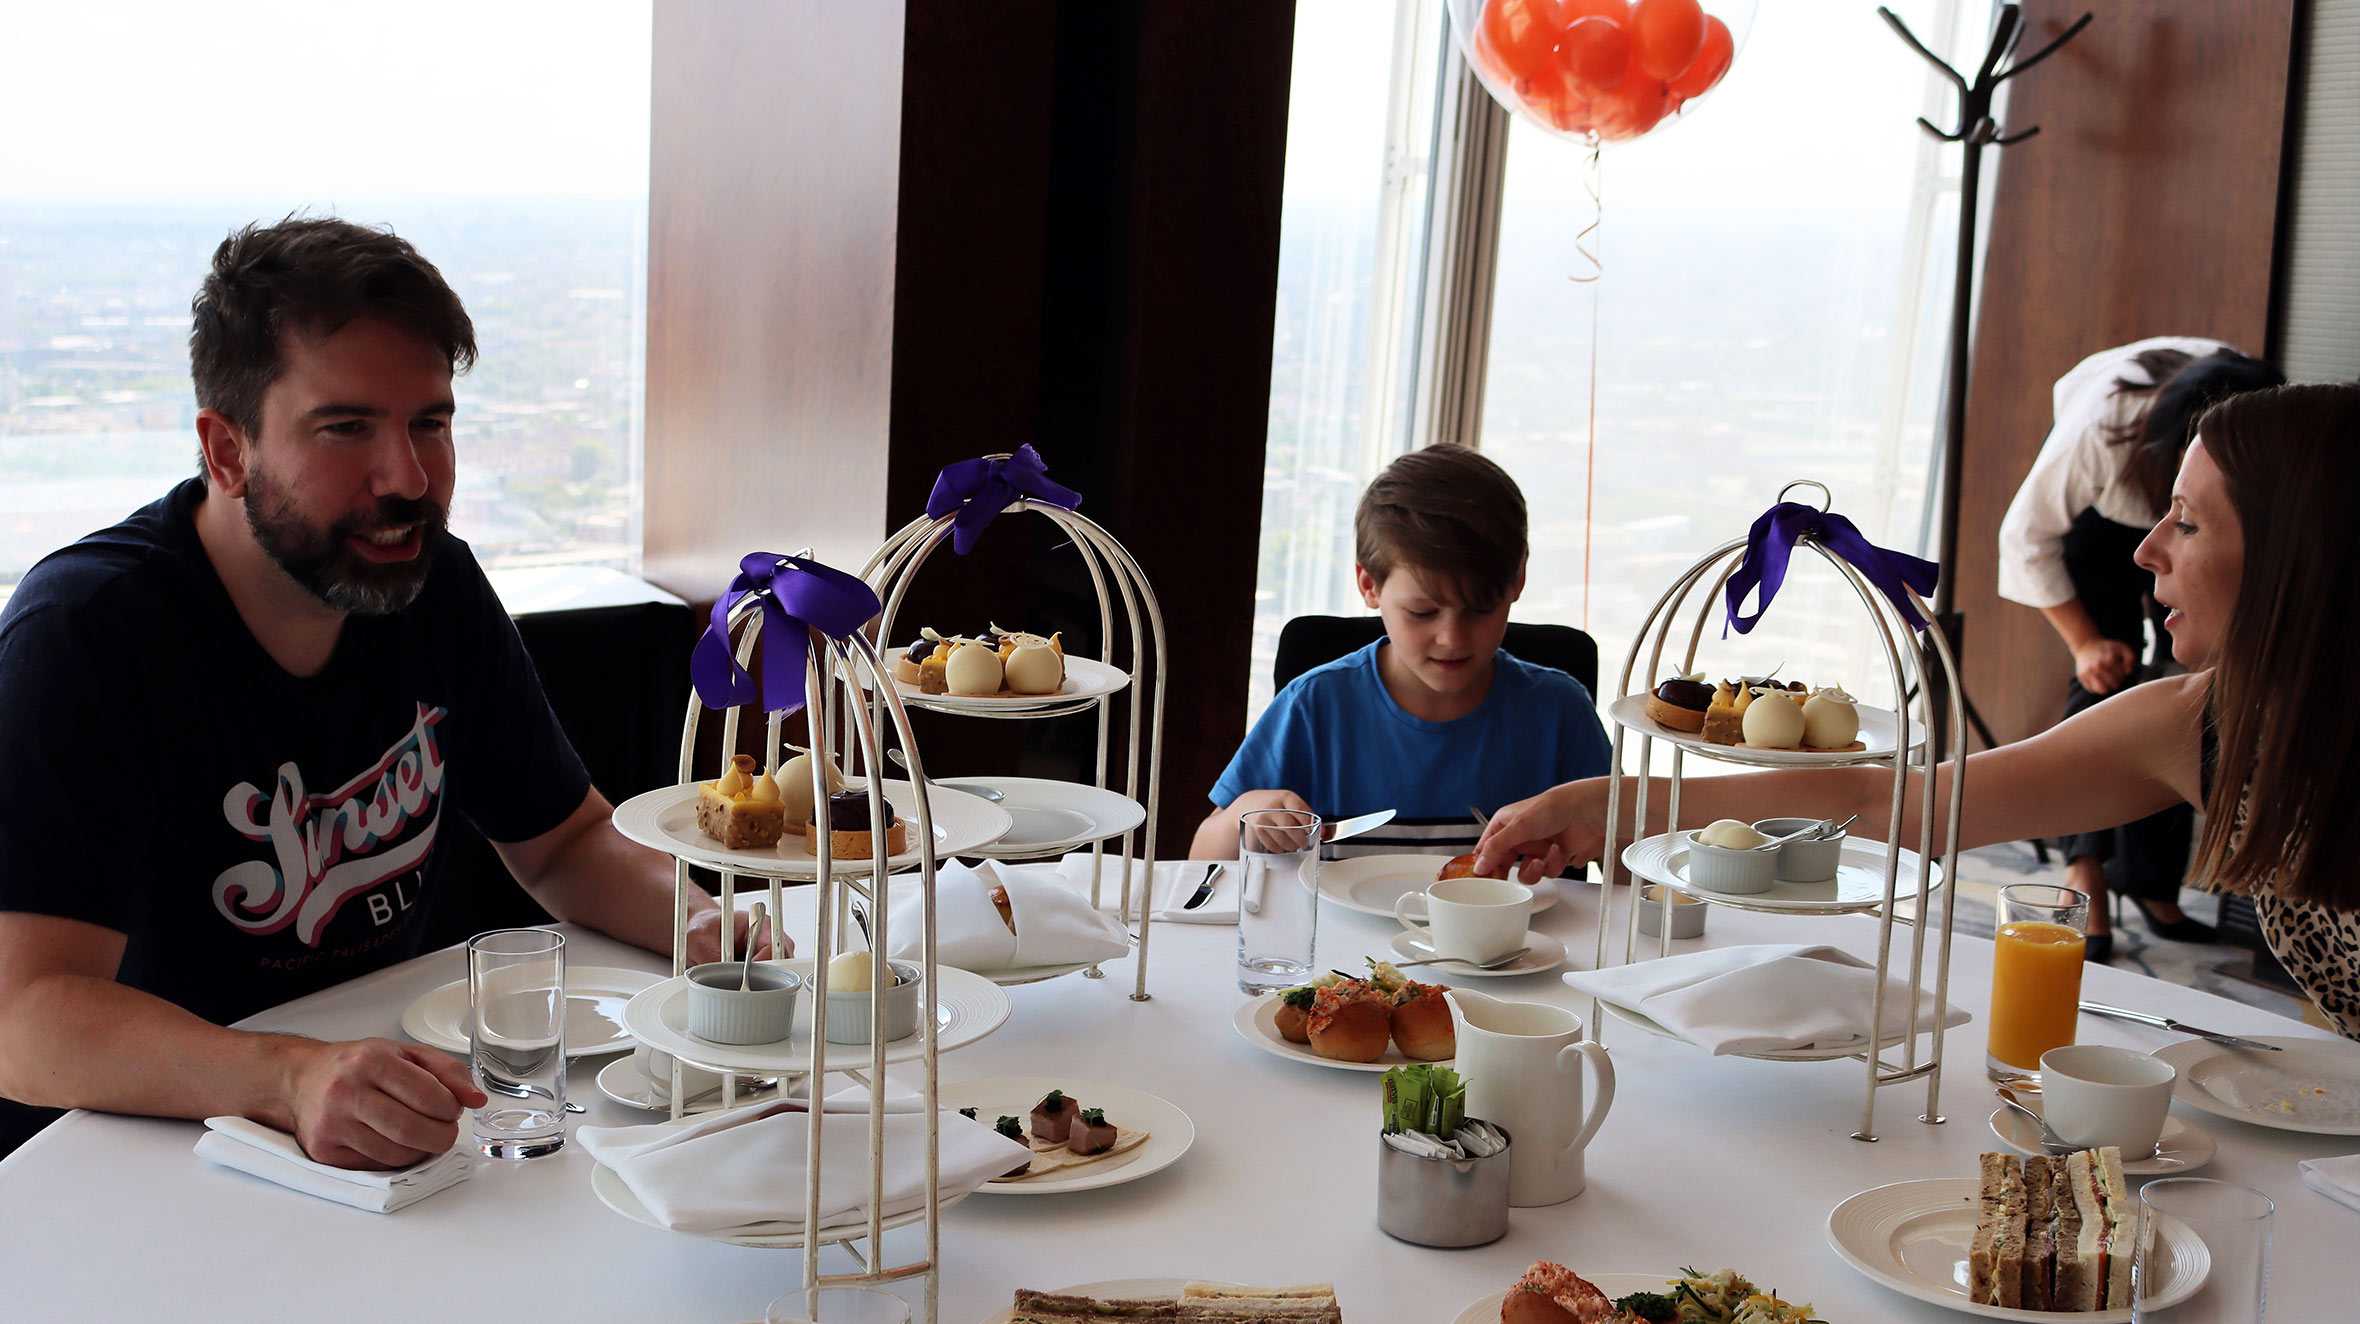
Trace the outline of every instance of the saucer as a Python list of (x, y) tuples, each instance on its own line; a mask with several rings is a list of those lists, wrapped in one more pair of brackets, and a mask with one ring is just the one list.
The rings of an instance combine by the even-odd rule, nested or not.
[[(1519, 944), (1531, 949), (1513, 964), (1488, 971), (1458, 960), (1445, 960), (1409, 973), (1416, 978), (1423, 972), (1470, 978), (1512, 977), (1542, 973), (1562, 966), (1567, 958), (1567, 948), (1558, 939), (1535, 930), (1527, 930)], [(1402, 960), (1423, 960), (1437, 955), (1435, 950), (1421, 932), (1402, 931), (1394, 936), (1389, 946)]]
[[(2155, 1155), (2133, 1161), (2126, 1157), (2122, 1168), (2128, 1176), (2178, 1176), (2194, 1172), (2209, 1163), (2216, 1154), (2216, 1143), (2206, 1130), (2177, 1116), (2167, 1116)], [(2039, 1129), (2031, 1120), (2003, 1105), (1991, 1114), (1988, 1127), (2001, 1142), (2021, 1155), (2036, 1156), (2046, 1153), (2040, 1144)]]
[[(669, 1099), (656, 1092), (635, 1057), (625, 1056), (612, 1061), (597, 1074), (595, 1084), (606, 1097), (624, 1106), (651, 1111), (669, 1112)], [(742, 1104), (772, 1097), (777, 1089), (776, 1082), (756, 1089), (753, 1078), (741, 1077), (736, 1102)], [(717, 1087), (685, 1105), (684, 1114), (693, 1115), (717, 1110), (722, 1107), (723, 1091)]]

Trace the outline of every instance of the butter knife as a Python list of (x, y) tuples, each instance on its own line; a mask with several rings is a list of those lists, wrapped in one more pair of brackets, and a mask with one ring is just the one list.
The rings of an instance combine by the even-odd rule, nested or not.
[(1209, 866), (1202, 882), (1198, 887), (1181, 906), (1181, 910), (1193, 910), (1206, 903), (1212, 894), (1221, 866), (1215, 863)]
[(2080, 1010), (2091, 1014), (2143, 1024), (2197, 1037), (2229, 1047), (2265, 1051), (2284, 1051), (2278, 1046), (2192, 1026), (2168, 1017), (2159, 1016), (2104, 1004), (2084, 1001), (2079, 1004)]
[(1353, 837), (1390, 822), (1396, 815), (1396, 809), (1386, 809), (1345, 819), (1328, 825), (1323, 835), (1323, 840), (1330, 844)]

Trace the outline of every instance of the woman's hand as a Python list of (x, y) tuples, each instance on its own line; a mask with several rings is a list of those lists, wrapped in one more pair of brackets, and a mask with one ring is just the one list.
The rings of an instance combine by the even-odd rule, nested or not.
[(2076, 676), (2083, 689), (2094, 695), (2110, 694), (2133, 674), (2137, 666), (2137, 656), (2124, 642), (2100, 636), (2074, 648), (2073, 653)]
[(1510, 865), (1527, 885), (1560, 874), (1567, 866), (1592, 862), (1603, 848), (1606, 777), (1561, 784), (1536, 796), (1511, 804), (1492, 816), (1476, 848), (1477, 873), (1485, 877), (1507, 877)]

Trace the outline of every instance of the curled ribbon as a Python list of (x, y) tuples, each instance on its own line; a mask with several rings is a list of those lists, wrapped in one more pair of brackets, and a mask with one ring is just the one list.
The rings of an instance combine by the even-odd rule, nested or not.
[(958, 511), (953, 527), (953, 549), (958, 556), (968, 554), (985, 527), (1014, 500), (1030, 497), (1071, 511), (1081, 503), (1081, 495), (1046, 478), (1044, 461), (1030, 443), (1021, 445), (1012, 456), (982, 458), (956, 463), (941, 470), (925, 507), (929, 519)]
[[(1726, 585), (1726, 631), (1732, 626), (1741, 634), (1750, 633), (1781, 587), (1791, 554), (1799, 541), (1808, 538), (1851, 564), (1890, 601), (1913, 630), (1922, 631), (1928, 623), (1903, 588), (1928, 596), (1934, 591), (1941, 569), (1936, 563), (1872, 545), (1847, 518), (1800, 502), (1780, 502), (1768, 510), (1750, 528), (1744, 557)], [(1759, 585), (1757, 610), (1749, 616), (1740, 610), (1744, 599)]]
[[(691, 654), (691, 675), (697, 694), (708, 707), (723, 708), (759, 700), (763, 711), (795, 711), (806, 704), (806, 665), (810, 644), (807, 625), (834, 639), (844, 639), (882, 611), (876, 594), (863, 580), (815, 561), (756, 551), (742, 558), (738, 575), (712, 609), (710, 624)], [(749, 594), (762, 597), (763, 643), (759, 679), (737, 663), (730, 643), (728, 622), (735, 606)]]

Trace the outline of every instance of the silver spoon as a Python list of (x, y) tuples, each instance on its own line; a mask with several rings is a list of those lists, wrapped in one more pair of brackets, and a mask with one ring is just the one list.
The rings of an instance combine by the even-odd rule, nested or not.
[[(993, 803), (1001, 803), (1006, 797), (998, 790), (978, 784), (938, 781), (929, 777), (929, 783), (979, 797)], [(909, 771), (907, 760), (899, 749), (886, 749), (886, 757), (905, 772)]]
[(869, 919), (861, 902), (854, 900), (851, 904), (851, 913), (864, 935), (864, 943), (872, 952), (874, 949), (874, 941)]
[(1995, 1086), (1995, 1091), (2005, 1106), (2034, 1121), (2039, 1129), (2041, 1147), (2050, 1154), (2059, 1156), (2075, 1152), (2078, 1147), (2061, 1142), (2049, 1127), (2042, 1114), (2034, 1111), (2019, 1101), (2008, 1085)]
[[(757, 900), (752, 907), (752, 921), (749, 931), (748, 946), (751, 947), (755, 936), (762, 932), (767, 921), (766, 903)], [(740, 953), (741, 975), (740, 992), (750, 992), (751, 951)]]
[(1439, 963), (1455, 963), (1481, 970), (1493, 970), (1515, 964), (1529, 954), (1530, 947), (1520, 947), (1514, 951), (1483, 962), (1466, 961), (1461, 958), (1439, 956), (1404, 962), (1393, 962), (1394, 969), (1402, 969)]

